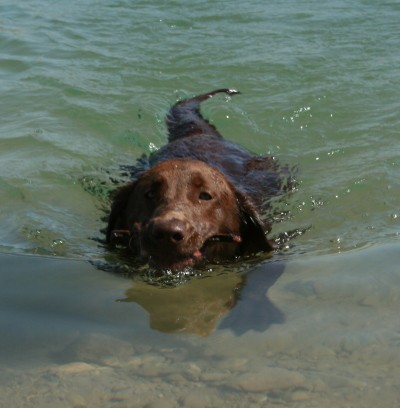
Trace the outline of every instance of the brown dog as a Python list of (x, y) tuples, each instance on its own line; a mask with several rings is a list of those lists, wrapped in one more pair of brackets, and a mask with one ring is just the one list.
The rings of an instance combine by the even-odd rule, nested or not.
[(235, 90), (221, 89), (176, 103), (171, 109), (166, 120), (170, 142), (150, 157), (151, 168), (138, 175), (136, 180), (118, 190), (114, 197), (105, 240), (112, 245), (126, 246), (134, 255), (149, 261), (150, 265), (157, 268), (176, 270), (195, 265), (204, 260), (224, 259), (264, 251), (273, 251), (273, 246), (266, 236), (271, 227), (261, 219), (261, 211), (268, 207), (268, 200), (282, 190), (282, 180), (279, 166), (273, 157), (254, 156), (245, 149), (224, 139), (212, 124), (204, 119), (200, 112), (200, 102), (222, 92), (231, 95), (238, 94)]

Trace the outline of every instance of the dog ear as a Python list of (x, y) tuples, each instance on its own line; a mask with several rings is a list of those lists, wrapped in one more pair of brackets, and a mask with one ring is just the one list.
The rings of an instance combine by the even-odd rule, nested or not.
[(111, 243), (112, 239), (112, 235), (113, 231), (118, 230), (129, 230), (129, 226), (127, 225), (126, 214), (126, 209), (128, 202), (129, 198), (135, 187), (135, 183), (130, 183), (115, 191), (112, 196), (112, 201), (111, 212), (109, 217), (108, 224), (106, 232), (106, 242)]
[(239, 212), (241, 219), (241, 238), (242, 236), (241, 252), (246, 253), (253, 253), (261, 251), (265, 251), (269, 252), (274, 250), (273, 242), (267, 239), (267, 234), (270, 230), (270, 226), (265, 224), (252, 201), (242, 193), (236, 190), (236, 199), (238, 204)]

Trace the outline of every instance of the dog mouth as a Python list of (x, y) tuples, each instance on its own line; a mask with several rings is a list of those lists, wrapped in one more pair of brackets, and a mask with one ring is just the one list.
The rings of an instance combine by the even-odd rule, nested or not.
[(235, 248), (228, 244), (239, 244), (243, 241), (240, 235), (228, 233), (215, 234), (206, 239), (200, 247), (194, 250), (189, 250), (181, 253), (178, 249), (168, 254), (164, 253), (154, 253), (140, 246), (140, 240), (136, 233), (126, 230), (113, 230), (111, 234), (111, 243), (115, 246), (136, 252), (139, 244), (139, 251), (142, 258), (148, 258), (150, 266), (162, 269), (179, 270), (188, 267), (192, 267), (197, 264), (206, 259), (207, 260), (231, 256)]
[(119, 248), (127, 248), (131, 250), (133, 250), (133, 246), (131, 244), (133, 243), (134, 235), (129, 229), (115, 229), (117, 230), (112, 230), (110, 236), (110, 242), (114, 247)]
[[(224, 253), (232, 254), (232, 249), (228, 250), (229, 244), (239, 244), (242, 240), (239, 235), (231, 234), (217, 234), (211, 236), (205, 240), (200, 248), (193, 251), (188, 251), (184, 253), (177, 252), (173, 253), (169, 256), (166, 256), (162, 254), (152, 255), (149, 256), (149, 262), (150, 266), (163, 269), (168, 269), (174, 271), (181, 270), (188, 267), (192, 267), (200, 263), (205, 260), (210, 260), (218, 258), (224, 258)], [(223, 245), (225, 251), (220, 250)]]

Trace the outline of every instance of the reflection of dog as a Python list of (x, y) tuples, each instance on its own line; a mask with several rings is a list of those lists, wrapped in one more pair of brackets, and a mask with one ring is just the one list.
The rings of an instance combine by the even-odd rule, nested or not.
[(249, 330), (264, 331), (272, 324), (278, 324), (284, 322), (284, 317), (282, 313), (267, 297), (268, 290), (282, 274), (284, 266), (281, 262), (263, 264), (244, 276), (231, 272), (210, 275), (204, 278), (198, 277), (193, 277), (185, 284), (169, 288), (158, 287), (139, 280), (135, 280), (133, 287), (127, 291), (125, 301), (135, 302), (144, 308), (149, 314), (151, 328), (162, 332), (171, 333), (178, 332), (206, 336), (212, 333), (222, 319), (221, 328), (230, 329), (236, 334), (240, 335)]
[(106, 239), (108, 243), (125, 245), (133, 254), (148, 260), (153, 267), (177, 270), (194, 265), (205, 259), (211, 260), (264, 251), (270, 251), (274, 248), (265, 235), (271, 228), (260, 219), (261, 206), (282, 189), (281, 173), (277, 163), (272, 157), (252, 155), (245, 149), (224, 139), (212, 124), (204, 119), (199, 110), (201, 102), (221, 92), (231, 95), (238, 94), (235, 90), (222, 89), (179, 102), (172, 107), (167, 117), (167, 124), (169, 132), (169, 143), (150, 157), (150, 162), (153, 167), (139, 175), (137, 180), (119, 189), (115, 194), (108, 226)]
[(134, 301), (144, 308), (149, 314), (151, 328), (166, 333), (187, 333), (206, 336), (213, 332), (218, 322), (236, 303), (235, 289), (239, 288), (242, 282), (241, 276), (232, 273), (213, 275), (206, 278), (192, 277), (187, 283), (175, 287), (167, 288), (151, 285), (146, 282), (135, 280), (133, 287), (127, 291), (125, 301)]

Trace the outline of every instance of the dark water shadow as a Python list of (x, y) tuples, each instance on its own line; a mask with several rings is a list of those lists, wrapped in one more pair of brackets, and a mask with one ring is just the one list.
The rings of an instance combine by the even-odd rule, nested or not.
[(126, 291), (126, 297), (120, 301), (129, 302), (135, 302), (148, 312), (150, 327), (155, 330), (166, 333), (186, 333), (204, 336), (211, 334), (216, 329), (231, 329), (235, 334), (240, 335), (250, 330), (265, 331), (272, 324), (279, 324), (284, 322), (284, 314), (268, 299), (268, 290), (279, 278), (284, 270), (284, 264), (276, 262), (267, 262), (246, 273), (226, 270), (221, 270), (199, 276), (192, 276), (178, 285), (163, 286), (151, 284), (142, 279), (135, 279), (131, 288)]
[(243, 284), (241, 290), (238, 292), (236, 305), (221, 322), (218, 329), (231, 329), (236, 335), (241, 335), (250, 330), (254, 330), (260, 332), (267, 330), (273, 324), (280, 324), (284, 322), (285, 318), (281, 310), (275, 306), (268, 297), (268, 291), (275, 283), (283, 273), (285, 267), (283, 262), (268, 262), (255, 268), (243, 276)]

